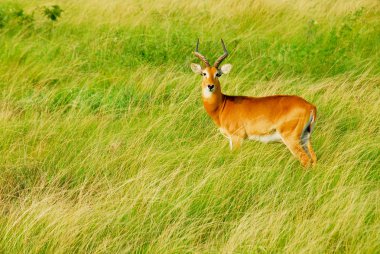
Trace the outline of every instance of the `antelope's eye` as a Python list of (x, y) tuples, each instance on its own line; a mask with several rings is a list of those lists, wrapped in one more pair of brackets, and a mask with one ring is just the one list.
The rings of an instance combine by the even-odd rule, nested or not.
[(216, 75), (218, 77), (220, 77), (222, 74), (218, 72)]
[(202, 76), (206, 76), (206, 73), (201, 73)]

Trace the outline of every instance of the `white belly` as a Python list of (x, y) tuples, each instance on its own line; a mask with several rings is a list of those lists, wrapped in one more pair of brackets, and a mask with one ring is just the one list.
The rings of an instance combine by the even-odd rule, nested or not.
[(277, 132), (274, 133), (269, 135), (252, 135), (248, 137), (248, 139), (253, 140), (259, 141), (264, 143), (275, 142), (282, 142), (282, 140), (281, 135)]

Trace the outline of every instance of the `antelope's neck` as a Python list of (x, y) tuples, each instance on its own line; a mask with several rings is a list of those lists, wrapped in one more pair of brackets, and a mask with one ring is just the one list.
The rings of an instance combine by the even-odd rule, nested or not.
[(217, 126), (220, 126), (220, 120), (219, 115), (223, 108), (225, 97), (226, 96), (219, 91), (208, 95), (202, 94), (202, 98), (204, 107), (209, 116), (210, 116)]

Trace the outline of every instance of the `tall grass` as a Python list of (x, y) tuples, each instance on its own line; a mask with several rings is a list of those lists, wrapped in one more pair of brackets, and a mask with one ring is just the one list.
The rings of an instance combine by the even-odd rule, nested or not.
[[(0, 2), (0, 9), (0, 253), (335, 253), (376, 253), (380, 251), (380, 115), (380, 7), (376, 0), (344, 1), (169, 1), (83, 1), (63, 0), (55, 2), (65, 11), (57, 21), (47, 19), (41, 10), (47, 3), (43, 1)], [(205, 113), (200, 98), (200, 77), (192, 75), (189, 63), (196, 60), (191, 53), (199, 36), (202, 52), (212, 59), (221, 54), (220, 37), (224, 39), (231, 53), (228, 61), (234, 65), (232, 73), (221, 78), (224, 93), (257, 96), (277, 94), (298, 94), (318, 107), (318, 120), (312, 140), (319, 160), (316, 169), (304, 170), (284, 146), (246, 142), (239, 151), (230, 152), (226, 141)]]

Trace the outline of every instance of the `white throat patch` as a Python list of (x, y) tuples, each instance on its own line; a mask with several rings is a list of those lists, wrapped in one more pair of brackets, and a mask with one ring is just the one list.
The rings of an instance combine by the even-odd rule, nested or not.
[[(208, 87), (206, 87), (202, 89), (202, 94), (204, 98), (211, 98), (214, 92), (211, 92)], [(214, 90), (215, 92), (215, 87)]]

